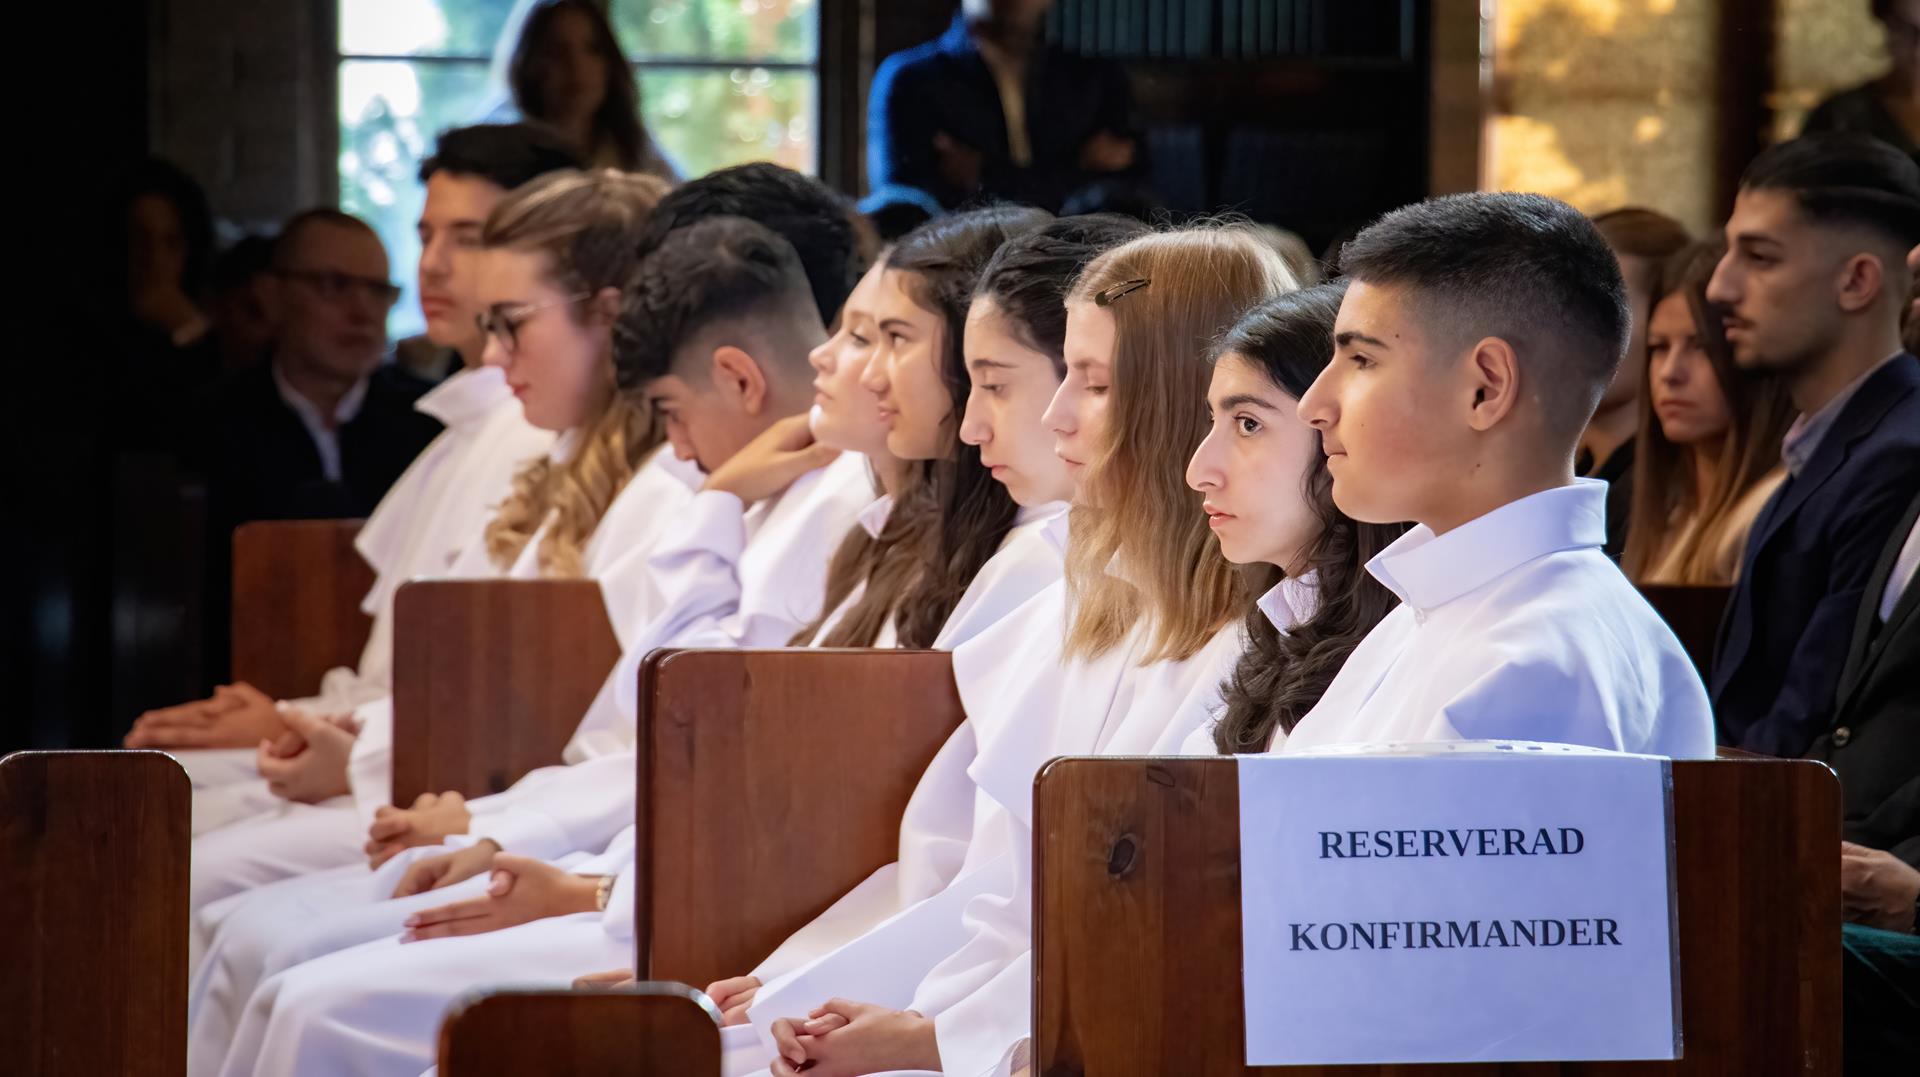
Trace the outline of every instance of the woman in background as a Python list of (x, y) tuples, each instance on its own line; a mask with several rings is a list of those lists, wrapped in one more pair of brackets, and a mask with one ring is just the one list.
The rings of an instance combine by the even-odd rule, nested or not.
[(1708, 305), (1704, 290), (1721, 253), (1714, 244), (1690, 245), (1664, 262), (1656, 275), (1645, 353), (1628, 359), (1646, 363), (1640, 398), (1641, 421), (1635, 458), (1632, 522), (1621, 564), (1627, 575), (1637, 583), (1727, 585), (1736, 577), (1748, 533), (1759, 512), (1784, 477), (1779, 448), (1795, 412), (1780, 378), (1736, 370), (1718, 313)]
[(570, 138), (591, 166), (650, 174), (672, 183), (680, 180), (675, 168), (658, 148), (641, 119), (639, 92), (635, 77), (601, 6), (586, 0), (542, 0), (528, 14), (510, 62), (508, 79), (516, 105), (524, 117), (548, 123)]

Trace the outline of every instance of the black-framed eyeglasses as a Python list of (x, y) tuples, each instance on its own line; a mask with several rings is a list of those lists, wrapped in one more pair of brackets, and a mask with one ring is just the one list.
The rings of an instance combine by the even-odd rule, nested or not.
[(311, 270), (277, 270), (276, 275), (305, 283), (324, 299), (337, 302), (353, 295), (363, 296), (384, 309), (391, 309), (398, 301), (402, 293), (401, 287), (388, 281), (333, 271)]
[(483, 334), (492, 336), (509, 355), (518, 353), (518, 329), (536, 313), (591, 298), (592, 292), (583, 292), (562, 299), (540, 304), (495, 304), (475, 317), (476, 324)]

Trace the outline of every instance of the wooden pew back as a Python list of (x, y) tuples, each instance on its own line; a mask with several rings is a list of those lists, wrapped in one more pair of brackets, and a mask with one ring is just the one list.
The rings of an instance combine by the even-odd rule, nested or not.
[(1709, 677), (1719, 629), (1732, 590), (1726, 586), (1705, 586), (1644, 584), (1637, 587), (1640, 592), (1672, 629), (1704, 680)]
[(1237, 767), (1232, 759), (1074, 759), (1053, 762), (1041, 774), (1036, 791), (1036, 1074), (1143, 1075), (1365, 1075), (1369, 1074), (1708, 1075), (1775, 1072), (1838, 1074), (1840, 1057), (1838, 786), (1830, 770), (1804, 761), (1730, 759), (1674, 763), (1673, 794), (1684, 1057), (1679, 1062), (1493, 1064), (1469, 1066), (1249, 1067), (1245, 1065)]
[(947, 652), (795, 649), (655, 652), (643, 665), (641, 691), (640, 828), (636, 967), (650, 979), (702, 984), (746, 972), (784, 940), (877, 869), (897, 859), (900, 817), (926, 766), (964, 717)]
[(374, 580), (374, 572), (353, 546), (362, 522), (358, 520), (251, 521), (233, 533), (231, 678), (245, 682), (278, 699), (312, 696), (327, 669), (357, 666), (371, 628), (371, 619), (359, 609)]
[(176, 1077), (185, 1072), (190, 784), (177, 762), (158, 751), (106, 752), (19, 752), (0, 760), (0, 923), (6, 925), (0, 957), (2, 1069), (48, 1077), (112, 1074), (128, 1077)]
[(561, 762), (562, 751), (620, 655), (599, 585), (591, 580), (413, 581), (400, 587), (395, 600), (393, 802), (409, 805), (419, 793), (456, 790), (471, 798), (501, 791), (532, 769)]
[(718, 1077), (721, 1070), (720, 1015), (702, 993), (680, 984), (644, 983), (628, 989), (586, 992), (525, 990), (485, 992), (457, 1002), (441, 1027), (439, 1054), (440, 1077), (490, 1077), (494, 1075), (540, 1074), (544, 1077)]

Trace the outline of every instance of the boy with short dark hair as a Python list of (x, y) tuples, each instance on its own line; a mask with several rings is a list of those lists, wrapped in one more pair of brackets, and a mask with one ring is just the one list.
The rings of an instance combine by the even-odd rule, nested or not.
[(1352, 281), (1336, 323), (1336, 356), (1300, 403), (1300, 416), (1322, 432), (1337, 505), (1356, 520), (1418, 524), (1369, 564), (1369, 570), (1403, 600), (1366, 638), (1281, 750), (1340, 743), (1485, 739), (1550, 741), (1678, 757), (1706, 757), (1713, 752), (1711, 717), (1699, 678), (1673, 634), (1604, 555), (1606, 484), (1574, 478), (1575, 448), (1621, 358), (1631, 329), (1624, 284), (1615, 258), (1589, 220), (1563, 203), (1539, 195), (1469, 194), (1435, 199), (1389, 213), (1344, 248), (1343, 268)]

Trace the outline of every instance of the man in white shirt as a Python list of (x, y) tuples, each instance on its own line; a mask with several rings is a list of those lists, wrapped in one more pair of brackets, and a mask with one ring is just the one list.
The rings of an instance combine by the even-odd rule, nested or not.
[(1560, 742), (1686, 758), (1711, 756), (1714, 731), (1702, 683), (1672, 633), (1603, 554), (1605, 485), (1572, 476), (1576, 444), (1626, 347), (1631, 319), (1617, 262), (1589, 220), (1559, 201), (1535, 195), (1471, 194), (1436, 199), (1398, 210), (1361, 233), (1342, 254), (1351, 281), (1336, 324), (1336, 356), (1301, 401), (1300, 416), (1322, 432), (1337, 505), (1356, 520), (1418, 524), (1368, 566), (1403, 601), (1358, 647), (1317, 705), (1289, 735), (1285, 752), (1336, 743), (1502, 738)]

